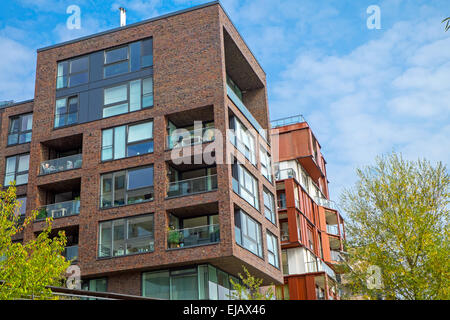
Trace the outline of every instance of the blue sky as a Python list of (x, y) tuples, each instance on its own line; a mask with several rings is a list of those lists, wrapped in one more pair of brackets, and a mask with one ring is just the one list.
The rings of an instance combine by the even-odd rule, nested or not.
[[(450, 1), (445, 0), (251, 0), (223, 0), (222, 4), (267, 73), (271, 119), (299, 114), (303, 114), (313, 128), (328, 163), (331, 197), (337, 200), (342, 189), (351, 185), (355, 180), (355, 168), (372, 163), (375, 156), (394, 150), (401, 152), (409, 159), (423, 157), (448, 164), (450, 159), (450, 32), (445, 33), (441, 20), (450, 15)], [(24, 100), (33, 98), (36, 49), (67, 40), (117, 27), (119, 23), (118, 6), (127, 8), (127, 24), (200, 4), (209, 1), (127, 0), (100, 1), (88, 0), (2, 0), (0, 13), (0, 49), (2, 53), (0, 68), (0, 100)], [(74, 4), (81, 8), (81, 30), (66, 29), (67, 7)], [(381, 29), (368, 29), (366, 21), (370, 15), (366, 11), (370, 5), (379, 5), (381, 16)]]

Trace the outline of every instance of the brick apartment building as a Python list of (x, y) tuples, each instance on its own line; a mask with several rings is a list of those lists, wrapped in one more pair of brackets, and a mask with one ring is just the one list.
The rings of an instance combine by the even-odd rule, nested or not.
[(277, 286), (277, 299), (300, 300), (339, 299), (340, 295), (338, 285), (340, 281), (339, 266), (343, 261), (343, 242), (345, 238), (344, 221), (334, 203), (330, 201), (326, 168), (326, 162), (321, 152), (321, 147), (309, 125), (301, 115), (272, 122), (272, 149), (278, 151), (278, 162), (274, 164), (277, 194), (277, 202), (281, 234), (282, 260), (282, 267), (284, 275), (284, 286)]
[[(54, 217), (53, 231), (65, 230), (68, 240), (65, 254), (80, 267), (84, 289), (166, 299), (227, 299), (230, 289), (229, 279), (235, 278), (244, 265), (266, 285), (283, 283), (278, 218), (275, 206), (276, 187), (271, 168), (271, 138), (261, 128), (270, 128), (265, 73), (218, 2), (203, 5), (38, 50), (34, 100), (4, 105), (1, 109), (0, 174), (4, 187), (16, 180), (18, 197), (24, 204), (20, 213), (28, 215), (36, 208), (39, 212), (38, 220), (16, 241), (27, 241), (43, 230), (45, 217)], [(202, 155), (219, 141), (224, 137), (212, 163), (202, 159)], [(282, 216), (295, 219), (294, 206), (289, 202), (289, 207)], [(328, 239), (323, 232), (324, 255), (329, 260)], [(325, 216), (329, 210), (321, 207), (314, 214)], [(220, 153), (232, 160), (225, 163), (219, 161)], [(180, 128), (186, 129), (184, 136), (175, 136)], [(293, 185), (296, 180), (290, 179), (278, 182)], [(296, 238), (292, 227), (290, 238), (293, 246)], [(322, 167), (314, 171), (319, 176)]]

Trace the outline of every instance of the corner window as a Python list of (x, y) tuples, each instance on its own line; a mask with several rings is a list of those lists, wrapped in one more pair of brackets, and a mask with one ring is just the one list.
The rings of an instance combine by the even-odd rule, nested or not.
[(154, 193), (153, 190), (153, 166), (140, 168), (101, 175), (101, 207), (106, 208), (128, 204), (133, 204), (153, 200)]
[(104, 99), (103, 118), (122, 114), (154, 106), (153, 105), (153, 79), (151, 78), (142, 79), (132, 81), (128, 83), (104, 89)]
[(27, 184), (28, 180), (29, 160), (29, 154), (24, 154), (6, 158), (6, 166), (4, 186), (9, 186), (14, 180), (17, 185)]
[(235, 210), (235, 237), (236, 243), (253, 253), (260, 257), (263, 257), (262, 246), (261, 225), (255, 220), (241, 210)]
[(267, 231), (267, 238), (268, 258), (268, 262), (272, 265), (277, 268), (279, 268), (279, 264), (278, 243), (278, 238), (274, 235), (271, 232)]
[(31, 141), (32, 131), (33, 113), (12, 117), (10, 119), (10, 125), (8, 135), (8, 146), (18, 144), (26, 143)]
[(122, 126), (109, 129), (103, 130), (102, 135), (102, 161), (112, 160), (139, 155), (147, 154), (153, 152), (153, 121), (127, 126)]
[(57, 72), (57, 89), (72, 87), (83, 84), (87, 83), (89, 80), (89, 57), (82, 57), (80, 58), (74, 59), (58, 63)]
[(276, 225), (276, 217), (275, 210), (274, 195), (264, 187), (263, 191), (264, 205), (265, 217), (274, 224)]
[(145, 253), (154, 251), (154, 225), (153, 214), (149, 215), (103, 222), (99, 224), (99, 252), (98, 254), (100, 258), (114, 257), (134, 254)]
[(54, 123), (55, 128), (62, 127), (78, 123), (78, 113), (79, 105), (78, 96), (74, 96), (66, 98), (58, 99), (56, 101), (55, 121), (55, 125)]

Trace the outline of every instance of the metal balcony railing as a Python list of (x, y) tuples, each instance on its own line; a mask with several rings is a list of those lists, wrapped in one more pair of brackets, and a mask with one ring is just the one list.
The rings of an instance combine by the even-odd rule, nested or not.
[(207, 142), (211, 142), (215, 140), (215, 127), (209, 128), (203, 128), (200, 130), (193, 130), (189, 131), (180, 129), (176, 129), (172, 134), (167, 137), (167, 144), (169, 149), (179, 148), (193, 145), (200, 144)]
[(218, 223), (213, 225), (209, 225), (168, 231), (168, 248), (185, 248), (204, 245), (216, 243), (220, 242), (220, 232)]
[(194, 194), (207, 192), (217, 190), (217, 175), (206, 176), (185, 180), (169, 183), (167, 197), (177, 197), (186, 196)]
[(293, 124), (299, 123), (306, 122), (305, 117), (304, 119), (303, 115), (296, 115), (298, 116), (293, 116), (271, 121), (271, 124), (272, 128), (276, 128)]
[(70, 201), (64, 202), (59, 203), (51, 204), (41, 207), (38, 211), (39, 212), (36, 220), (43, 220), (49, 217), (54, 218), (58, 218), (76, 215), (78, 215), (80, 211), (80, 200), (74, 200)]
[(45, 175), (75, 169), (81, 168), (82, 164), (82, 154), (79, 154), (66, 157), (48, 160), (42, 162), (40, 168), (40, 175)]

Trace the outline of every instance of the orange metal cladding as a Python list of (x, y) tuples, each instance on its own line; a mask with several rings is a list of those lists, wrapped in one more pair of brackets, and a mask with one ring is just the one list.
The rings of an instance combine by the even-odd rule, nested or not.
[[(330, 241), (339, 240), (339, 250), (343, 250), (343, 238), (346, 234), (343, 230), (343, 220), (338, 211), (329, 207), (329, 204), (318, 203), (314, 195), (310, 195), (303, 185), (299, 181), (299, 177), (280, 177), (277, 183), (278, 197), (281, 192), (285, 194), (285, 208), (279, 209), (280, 223), (287, 220), (289, 237), (282, 242), (282, 249), (289, 249), (303, 247), (315, 255), (320, 263), (324, 262), (333, 269), (336, 261), (332, 261)], [(278, 159), (273, 160), (279, 163), (296, 160), (319, 188), (326, 200), (330, 200), (326, 170), (326, 162), (320, 151), (321, 147), (306, 121), (303, 121), (275, 128), (271, 130), (273, 145), (273, 150), (278, 150)], [(324, 285), (324, 291), (321, 299), (339, 299), (338, 293), (332, 291), (330, 287), (331, 280), (324, 270), (323, 271), (284, 275), (284, 282), (289, 288), (289, 300), (314, 300), (318, 299), (316, 280), (320, 278)], [(327, 228), (327, 213), (329, 218), (334, 212), (336, 216), (337, 226), (337, 234), (329, 234)]]

